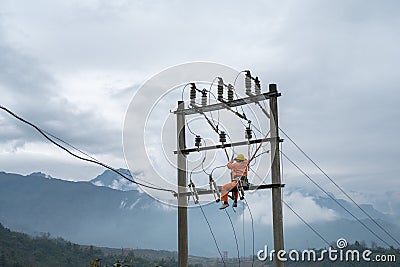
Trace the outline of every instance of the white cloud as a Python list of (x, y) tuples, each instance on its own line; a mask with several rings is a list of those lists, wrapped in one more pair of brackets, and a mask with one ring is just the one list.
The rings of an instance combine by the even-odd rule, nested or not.
[[(398, 163), (400, 144), (397, 137), (398, 126), (395, 122), (399, 116), (398, 67), (400, 61), (398, 29), (400, 22), (396, 12), (399, 4), (393, 1), (336, 1), (327, 3), (313, 0), (269, 2), (257, 1), (252, 4), (232, 1), (192, 3), (181, 1), (93, 1), (46, 1), (34, 2), (2, 1), (0, 22), (0, 66), (7, 71), (0, 73), (1, 104), (8, 106), (57, 135), (112, 164), (123, 166), (121, 134), (124, 115), (131, 97), (139, 84), (165, 67), (192, 60), (211, 60), (234, 66), (239, 69), (250, 68), (261, 77), (264, 88), (268, 82), (277, 82), (283, 95), (280, 99), (280, 125), (330, 174), (348, 191), (355, 190), (372, 192), (381, 195), (397, 185)], [(0, 141), (3, 153), (2, 169), (27, 173), (31, 169), (46, 171), (52, 170), (51, 176), (80, 180), (93, 178), (100, 169), (82, 164), (72, 170), (59, 157), (47, 158), (46, 150), (42, 150), (43, 156), (52, 167), (40, 165), (38, 160), (23, 156), (18, 149), (27, 142), (42, 140), (29, 129), (17, 126), (15, 122), (0, 113)], [(286, 162), (285, 166), (287, 183), (310, 187), (308, 182), (298, 178), (297, 171)], [(303, 167), (313, 175), (319, 174), (310, 164)], [(290, 152), (294, 152), (286, 140), (283, 147)], [(289, 154), (292, 158), (301, 159), (297, 154)], [(138, 168), (148, 167), (137, 164)], [(7, 160), (12, 155), (14, 161)]]
[[(306, 222), (311, 223), (327, 221), (332, 221), (340, 217), (332, 210), (325, 207), (319, 206), (315, 201), (313, 197), (309, 196), (305, 196), (300, 193), (295, 192), (285, 196), (285, 202), (305, 220)], [(304, 223), (284, 204), (284, 221), (285, 225), (290, 226)]]
[[(308, 223), (314, 223), (334, 220), (339, 219), (339, 216), (332, 210), (325, 207), (322, 207), (317, 204), (312, 196), (303, 195), (301, 192), (293, 192), (288, 194), (284, 194), (283, 199), (298, 215)], [(272, 217), (271, 192), (260, 192), (246, 196), (253, 217), (254, 223), (265, 225), (272, 225)], [(289, 227), (304, 224), (283, 202), (283, 210), (284, 226)], [(246, 208), (245, 216), (245, 220), (249, 222), (251, 221), (251, 216)]]

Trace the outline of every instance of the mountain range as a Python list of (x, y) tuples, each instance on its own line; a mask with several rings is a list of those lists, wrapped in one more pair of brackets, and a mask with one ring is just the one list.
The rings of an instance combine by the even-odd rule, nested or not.
[[(10, 173), (0, 172), (0, 222), (10, 229), (34, 235), (49, 234), (54, 237), (61, 237), (75, 243), (118, 248), (141, 248), (177, 251), (177, 209), (161, 203), (120, 179), (117, 174), (108, 170), (88, 182), (74, 182), (57, 179), (42, 173), (34, 173), (26, 176)], [(230, 208), (226, 210), (233, 222), (234, 228), (232, 228), (225, 212), (218, 211), (219, 203), (202, 206), (221, 251), (228, 251), (230, 256), (236, 255), (235, 233), (241, 253), (248, 255), (253, 252), (252, 239), (254, 233), (254, 248), (255, 252), (267, 245), (272, 248), (272, 226), (253, 219), (254, 230), (248, 220), (243, 224), (241, 204), (235, 212)], [(331, 199), (327, 197), (313, 196), (314, 203), (336, 214), (332, 220), (310, 223), (311, 226), (330, 242), (334, 242), (339, 238), (345, 238), (349, 241), (363, 240), (369, 243), (373, 241), (380, 245), (385, 245), (372, 234), (365, 229)], [(194, 255), (217, 257), (218, 253), (203, 214), (199, 208), (188, 208), (189, 238), (189, 254)], [(285, 225), (285, 247), (298, 249), (327, 246), (317, 235), (304, 224)], [(400, 230), (397, 219), (378, 211), (368, 203), (361, 206), (381, 225), (396, 238), (400, 240)], [(353, 204), (343, 199), (335, 199), (358, 216), (363, 223), (371, 228), (391, 245), (393, 241), (378, 229), (371, 220), (361, 214)], [(141, 173), (133, 173), (133, 178)]]

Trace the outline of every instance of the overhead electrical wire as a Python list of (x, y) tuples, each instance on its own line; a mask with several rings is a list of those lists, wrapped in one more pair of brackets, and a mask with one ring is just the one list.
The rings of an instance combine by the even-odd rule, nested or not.
[[(0, 105), (0, 109), (4, 110), (15, 118), (27, 124), (32, 127), (36, 130), (44, 137), (49, 141), (61, 149), (73, 156), (84, 161), (87, 161), (104, 167), (116, 173), (132, 183), (151, 189), (170, 192), (175, 194), (176, 192), (172, 190), (155, 187), (142, 184), (135, 181), (129, 178), (119, 171), (112, 167), (99, 161), (93, 157), (80, 150), (76, 148), (59, 138), (53, 135), (46, 132), (34, 124), (22, 118), (14, 113), (8, 109)], [(207, 218), (201, 205), (199, 205), (203, 215), (208, 225), (210, 231), (213, 238), (218, 251), (221, 257), (224, 266), (226, 267), (226, 265), (223, 257), (210, 224)], [(91, 158), (90, 159), (84, 158), (72, 152), (68, 149), (53, 140), (48, 136), (51, 136), (56, 139), (65, 144), (72, 147), (78, 151)], [(235, 235), (236, 238), (236, 232)]]
[[(225, 210), (226, 213), (231, 224), (235, 240), (237, 250), (239, 267), (240, 267), (240, 255), (236, 232), (231, 218), (228, 212)], [(190, 182), (192, 183), (192, 172), (200, 166), (202, 166), (203, 170), (203, 172), (207, 174), (207, 173), (204, 169), (203, 165), (206, 158), (206, 155), (202, 160), (200, 165), (195, 167), (190, 173)], [(206, 119), (211, 126), (214, 131), (218, 134), (219, 133), (218, 129), (215, 125), (211, 125), (211, 121), (208, 118), (203, 112), (202, 114)], [(213, 233), (210, 225), (209, 224), (209, 228), (212, 235), (215, 243), (218, 249), (219, 249), (217, 242)], [(218, 168), (221, 168), (226, 166), (224, 165), (220, 166), (218, 166), (213, 169), (210, 174), (212, 177), (212, 173)], [(206, 220), (208, 224), (208, 220), (202, 208), (202, 211), (203, 215)], [(254, 228), (253, 230), (253, 255), (254, 253)], [(229, 135), (227, 133), (228, 138), (232, 141)], [(193, 133), (189, 127), (190, 132), (195, 135), (194, 132)], [(254, 254), (253, 256), (253, 265), (254, 263)], [(253, 224), (252, 222), (252, 227), (254, 227)], [(201, 207), (200, 203), (199, 206)]]
[(205, 154), (202, 161), (201, 162), (201, 163), (191, 170), (189, 178), (190, 178), (190, 181), (192, 181), (192, 173), (197, 169), (203, 166), (204, 163), (206, 159), (206, 152)]
[(245, 229), (245, 205), (242, 205), (243, 209), (242, 214), (242, 228), (243, 244), (243, 256), (245, 260), (246, 257), (246, 246)]
[[(321, 238), (325, 242), (329, 245), (329, 242), (328, 242), (313, 228), (303, 219), (302, 219), (300, 215), (295, 212), (287, 203), (282, 200), (285, 205), (294, 212), (295, 215), (297, 216)], [(219, 132), (218, 128), (219, 122), (219, 117), (218, 120), (218, 124), (216, 125), (212, 116), (212, 112), (211, 114), (212, 122), (204, 113), (200, 112), (205, 118), (212, 128), (218, 135)], [(234, 232), (234, 235), (237, 247), (238, 252), (239, 264), (240, 266), (240, 260), (236, 234), (233, 225), (232, 221), (229, 215), (226, 210), (227, 214)], [(251, 216), (252, 220), (252, 227), (254, 227), (253, 222), (253, 220), (250, 208), (247, 202), (247, 200), (245, 200)], [(267, 153), (270, 151), (264, 151), (258, 155), (254, 155), (252, 159), (254, 159), (259, 156), (260, 156), (265, 153)], [(252, 228), (253, 232), (253, 265), (254, 263), (254, 228)], [(268, 113), (264, 111), (263, 107), (258, 103), (260, 108), (261, 108), (266, 116), (269, 117)], [(262, 134), (262, 133), (257, 127), (253, 125), (254, 128)], [(214, 79), (209, 91), (211, 96), (211, 89), (212, 85), (214, 83), (215, 79)], [(220, 166), (215, 168), (211, 171), (211, 175), (216, 168), (222, 167), (224, 166)], [(241, 107), (243, 113), (245, 117), (247, 117), (245, 114), (243, 107)], [(212, 232), (213, 237), (218, 249), (219, 249), (214, 236)], [(237, 79), (241, 72), (240, 72), (235, 79), (235, 85)], [(256, 175), (260, 178), (256, 172), (250, 168), (255, 174)], [(208, 222), (203, 210), (202, 209), (203, 215), (204, 215), (207, 222)], [(256, 150), (256, 154), (257, 153), (260, 147), (259, 146)], [(236, 97), (238, 97), (237, 93), (235, 91)], [(201, 164), (201, 167), (204, 162), (204, 159)], [(243, 125), (245, 126), (242, 121), (240, 120)], [(210, 230), (211, 230), (210, 224), (209, 226)], [(264, 181), (264, 179), (261, 180)]]
[[(382, 230), (389, 236), (398, 244), (400, 244), (395, 238), (380, 225), (358, 204), (332, 179), (290, 138), (283, 130), (279, 128), (290, 141), (318, 168), (339, 190), (343, 193), (365, 214)], [(358, 218), (342, 205), (313, 180), (290, 159), (281, 151), (281, 160), (283, 164), (283, 156), (297, 168), (301, 172), (309, 179), (320, 189), (324, 192), (333, 200), (340, 206), (344, 209), (377, 238), (387, 245), (390, 246), (388, 243), (375, 233), (366, 225)], [(284, 201), (282, 200), (283, 203), (304, 223), (316, 234), (329, 246), (329, 242), (309, 224), (296, 212)], [(204, 113), (200, 112), (205, 118), (210, 125), (217, 134), (219, 133), (218, 129), (219, 123), (219, 116), (218, 119), (218, 124), (215, 126), (214, 119), (210, 113), (212, 120), (211, 122)], [(239, 265), (240, 267), (240, 260), (236, 234), (233, 225), (232, 221), (229, 215), (226, 211), (232, 226), (238, 251)], [(261, 109), (268, 118), (270, 117), (266, 109), (266, 105), (264, 102), (265, 111), (261, 104), (257, 103)], [(254, 263), (254, 227), (253, 229), (253, 265)], [(269, 151), (264, 151), (258, 155), (253, 157), (253, 159)], [(235, 85), (237, 79), (242, 71), (236, 76), (234, 84)], [(244, 111), (243, 107), (241, 107), (244, 117), (247, 118)], [(247, 200), (245, 200), (251, 216), (252, 217), (250, 209), (248, 205)], [(212, 83), (209, 91), (211, 96), (211, 88), (216, 78), (215, 78)], [(262, 133), (257, 127), (253, 125), (254, 128), (262, 134)], [(213, 237), (218, 249), (219, 249), (214, 236), (212, 232)], [(257, 176), (260, 178), (256, 172), (249, 167), (255, 174)], [(211, 175), (217, 167), (212, 170)], [(238, 94), (234, 91), (237, 98)], [(283, 165), (281, 171), (283, 174)], [(245, 127), (246, 125), (240, 120)], [(202, 211), (204, 216), (205, 216), (203, 209)], [(252, 219), (252, 227), (253, 225), (253, 217)], [(256, 153), (257, 153), (259, 148), (257, 148)], [(251, 125), (253, 124), (249, 121), (248, 121)], [(233, 86), (233, 90), (236, 88)], [(236, 108), (237, 112), (238, 112), (237, 106)], [(207, 218), (205, 217), (207, 222), (208, 222)], [(210, 224), (209, 226), (210, 230), (211, 230)], [(240, 116), (241, 120), (243, 118)], [(205, 162), (203, 161), (201, 165)], [(221, 258), (222, 256), (220, 252)]]
[[(198, 112), (202, 114), (208, 123), (214, 131), (218, 134), (220, 134), (220, 131), (213, 121), (210, 120), (204, 112)], [(229, 134), (225, 132), (226, 135), (231, 142), (232, 142), (232, 140)], [(232, 146), (229, 148), (231, 149), (233, 154), (235, 153), (234, 147)], [(197, 135), (195, 134), (191, 131), (190, 131), (193, 135)], [(219, 122), (218, 123), (219, 125)]]
[[(321, 234), (308, 223), (307, 223), (305, 219), (304, 219), (292, 208), (283, 200), (282, 199), (282, 203), (284, 203), (299, 219), (307, 226), (319, 237), (326, 243), (330, 246), (329, 242), (324, 238), (323, 238)], [(260, 178), (258, 179), (263, 179), (256, 173), (254, 174)], [(268, 178), (268, 174), (269, 174), (268, 172), (267, 176)]]
[[(250, 155), (254, 154), (253, 153), (253, 151), (254, 145), (248, 144), (248, 157), (250, 160)], [(254, 166), (255, 165), (257, 161), (256, 157), (254, 157), (252, 162), (251, 165), (252, 166)], [(257, 140), (257, 134), (254, 132), (253, 132), (255, 140), (256, 138)], [(250, 139), (247, 140), (250, 141)]]
[(239, 248), (236, 232), (231, 218), (227, 210), (225, 208), (225, 211), (229, 219), (231, 226), (232, 227), (235, 240), (237, 252), (238, 263), (239, 267), (240, 267), (241, 263), (240, 258)]
[[(278, 126), (279, 129), (293, 144), (313, 165), (317, 167), (319, 171), (337, 187), (347, 198), (365, 214), (370, 220), (395, 242), (400, 246), (400, 242), (395, 238), (384, 228), (364, 209), (348, 194), (323, 170), (315, 161), (311, 159), (311, 158), (294, 140), (288, 136), (288, 134), (279, 127)], [(384, 243), (389, 246), (391, 246), (385, 241)], [(294, 164), (294, 161), (290, 163)], [(286, 155), (282, 154), (283, 155), (286, 157)], [(362, 222), (358, 220), (360, 223)], [(379, 239), (382, 241), (380, 237)], [(287, 159), (290, 161), (292, 160)], [(344, 208), (343, 205), (342, 208)], [(331, 197), (329, 194), (328, 195)]]
[(211, 172), (210, 174), (212, 175), (215, 170), (221, 168), (226, 167), (226, 165), (222, 165), (220, 166), (214, 167)]
[(54, 135), (49, 132), (42, 129), (41, 129), (44, 133), (63, 143), (68, 146), (84, 155), (94, 160), (95, 161), (99, 162), (100, 161), (87, 153), (72, 145), (61, 139)]
[(215, 124), (208, 118), (204, 112), (200, 111), (197, 107), (192, 107), (198, 112), (204, 116), (204, 117), (208, 123), (217, 134), (219, 133), (219, 131)]
[[(288, 204), (282, 199), (281, 198), (282, 203), (284, 203), (299, 219), (305, 224), (319, 237), (328, 245), (329, 248), (330, 244), (318, 231), (317, 231), (308, 223)], [(281, 166), (282, 182), (283, 180), (284, 170), (283, 166), (282, 155), (283, 151), (282, 146), (281, 144), (281, 156), (280, 154), (281, 158)]]
[(290, 206), (282, 199), (282, 203), (284, 203), (298, 218), (307, 226), (321, 239), (328, 245), (329, 248), (330, 244), (318, 231), (317, 231), (308, 223)]
[(191, 83), (187, 83), (183, 88), (182, 90), (181, 97), (181, 101), (184, 101), (184, 94), (185, 88)]
[(369, 227), (356, 216), (350, 211), (342, 204), (324, 189), (317, 183), (307, 174), (295, 163), (284, 153), (282, 151), (282, 155), (293, 165), (305, 176), (315, 185), (322, 191), (337, 204), (340, 206), (355, 219), (371, 233), (377, 238), (385, 244), (390, 247), (390, 245), (383, 239), (379, 236)]
[[(231, 218), (228, 212), (225, 210), (226, 213), (230, 222), (233, 232), (235, 240), (237, 252), (237, 254), (239, 266), (240, 267), (240, 255), (238, 242), (236, 232)], [(192, 176), (193, 172), (198, 168), (201, 166), (203, 168), (203, 172), (204, 172), (207, 174), (204, 169), (203, 167), (204, 161), (205, 163), (207, 153), (205, 152), (204, 158), (203, 159), (200, 164), (191, 170), (190, 175), (190, 182), (193, 186)], [(204, 216), (207, 222), (209, 222), (208, 221), (205, 214), (202, 209), (203, 216)], [(215, 238), (213, 233), (211, 229), (211, 227), (209, 227), (210, 230), (213, 237), (214, 238)], [(216, 245), (218, 246), (216, 240), (214, 240)], [(204, 142), (206, 146), (206, 143), (204, 139), (203, 139)], [(198, 203), (200, 207), (202, 206)], [(224, 166), (225, 168), (225, 165)], [(215, 168), (214, 169), (215, 171)]]
[(187, 120), (186, 119), (186, 124), (189, 131), (193, 136), (197, 136), (196, 132), (195, 134), (194, 131), (192, 131)]
[[(211, 121), (203, 112), (197, 111), (202, 114), (214, 131), (219, 135), (219, 128), (218, 130), (219, 122), (219, 112), (218, 115), (218, 124), (215, 124), (214, 119), (210, 111)], [(304, 220), (285, 202), (283, 203), (288, 206), (289, 210), (290, 209), (307, 225), (321, 238), (326, 242), (327, 241)], [(253, 261), (252, 266), (254, 263), (254, 224), (252, 214), (249, 206), (245, 198), (245, 201), (250, 213), (252, 221), (253, 243)], [(240, 267), (240, 258), (238, 245), (237, 238), (232, 221), (227, 211), (226, 212), (231, 223), (231, 225), (233, 230), (237, 248), (238, 253), (239, 265)], [(215, 243), (220, 254), (222, 259), (223, 259), (214, 235), (212, 231), (211, 227), (202, 208), (201, 209), (203, 214), (209, 227)], [(258, 155), (254, 155), (257, 153), (261, 146), (256, 149), (252, 159), (255, 159), (265, 153), (267, 153), (270, 151), (263, 151), (263, 152)], [(269, 118), (269, 115), (259, 103), (257, 103), (267, 117)], [(211, 89), (214, 82), (215, 82), (216, 77), (211, 84), (209, 92), (211, 96)], [(216, 169), (225, 166), (218, 166), (211, 171), (210, 175), (212, 176), (213, 171)], [(257, 127), (253, 125), (256, 130), (262, 134), (263, 134), (261, 130)], [(243, 71), (236, 76), (234, 84), (235, 86), (236, 81), (239, 76)], [(244, 111), (243, 107), (241, 107), (244, 117), (247, 118)], [(205, 160), (205, 157), (201, 164), (202, 168)], [(234, 91), (237, 98), (238, 94)], [(249, 121), (248, 121), (251, 126), (253, 124)], [(194, 134), (190, 128), (188, 129)], [(236, 89), (234, 85), (233, 90)], [(245, 126), (242, 121), (240, 120), (243, 125)], [(257, 176), (259, 175), (253, 171)], [(243, 118), (240, 116), (241, 120)], [(204, 169), (202, 170), (206, 173)], [(192, 108), (196, 108), (195, 106)], [(191, 173), (192, 175), (193, 169)], [(245, 243), (244, 248), (245, 250)], [(209, 101), (210, 102), (210, 96)], [(237, 106), (236, 109), (237, 111)], [(243, 215), (244, 217), (244, 212)], [(215, 99), (215, 95), (214, 96)], [(264, 146), (263, 149), (264, 150)], [(329, 246), (329, 242), (328, 243)]]
[[(255, 236), (254, 225), (254, 221), (252, 213), (247, 201), (245, 197), (244, 200), (248, 209), (250, 216), (251, 220), (252, 232), (252, 266), (254, 266), (255, 258), (254, 259), (255, 251)], [(244, 217), (244, 212), (243, 215)]]
[(312, 164), (317, 167), (319, 171), (335, 185), (346, 197), (364, 213), (370, 220), (384, 232), (395, 242), (400, 246), (400, 242), (395, 238), (385, 229), (367, 212), (348, 194), (324, 171), (316, 162), (312, 160), (310, 156), (301, 149), (300, 146), (281, 129), (279, 128), (282, 133), (292, 142), (295, 146)]
[(263, 178), (259, 175), (257, 174), (255, 170), (252, 169), (254, 168), (249, 167), (249, 170), (253, 172), (255, 175), (256, 176), (260, 179), (261, 183), (265, 183), (267, 178), (269, 177), (271, 171), (270, 167), (268, 170), (267, 175), (266, 173), (265, 178)]
[(215, 236), (210, 224), (200, 203), (198, 203), (198, 205), (200, 208), (204, 218), (207, 224), (213, 239), (218, 252), (222, 260), (224, 266), (226, 267), (226, 262), (225, 264), (224, 258), (221, 252)]
[[(217, 241), (213, 231), (205, 213), (199, 201), (197, 203), (195, 202), (200, 208), (203, 216), (207, 224), (212, 237), (214, 241), (215, 245), (222, 260), (224, 266), (226, 267), (226, 265), (223, 256), (221, 252)], [(192, 177), (193, 172), (198, 168), (201, 166), (204, 172), (207, 174), (204, 169), (203, 165), (206, 159), (207, 152), (206, 151), (203, 159), (199, 165), (192, 169), (189, 176), (190, 180), (190, 184), (194, 185), (193, 184)], [(229, 219), (231, 222), (232, 227), (236, 242), (237, 245), (236, 233), (231, 220), (229, 214), (227, 214)], [(206, 146), (206, 142), (202, 137), (202, 140), (205, 144)], [(239, 257), (239, 251), (237, 246), (237, 251)], [(240, 265), (240, 257), (239, 259), (239, 267)]]
[[(138, 182), (128, 177), (127, 176), (116, 169), (104, 163), (97, 160), (92, 157), (88, 159), (80, 156), (69, 150), (69, 149), (58, 143), (51, 138), (41, 128), (17, 115), (6, 107), (0, 105), (0, 108), (15, 118), (34, 128), (37, 131), (44, 137), (53, 144), (61, 149), (65, 151), (72, 156), (84, 161), (90, 162), (99, 165), (112, 171), (116, 173), (125, 179), (135, 184), (142, 186), (146, 188), (152, 189), (160, 191), (170, 192), (171, 193), (176, 194), (175, 190), (161, 188), (159, 187), (146, 185)], [(57, 138), (58, 141), (61, 138)], [(64, 140), (63, 143), (67, 143)]]
[[(98, 162), (100, 162), (99, 160), (89, 154), (85, 152), (73, 145), (72, 145), (69, 143), (60, 138), (45, 130), (41, 129), (43, 132), (57, 140), (61, 142), (75, 150), (88, 157)], [(128, 170), (128, 173), (124, 173), (124, 174), (129, 176), (130, 178), (141, 181), (153, 186), (157, 187), (158, 186), (152, 183), (141, 179), (137, 177), (134, 178), (130, 173)]]

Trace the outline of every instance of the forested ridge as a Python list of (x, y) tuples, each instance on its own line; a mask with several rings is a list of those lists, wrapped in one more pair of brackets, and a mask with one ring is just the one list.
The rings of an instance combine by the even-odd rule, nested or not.
[(38, 237), (32, 237), (26, 234), (12, 231), (6, 228), (0, 223), (0, 267), (52, 267), (57, 266), (61, 267), (80, 266), (90, 266), (91, 260), (97, 259), (101, 259), (101, 266), (110, 266), (118, 261), (124, 264), (121, 266), (133, 266), (142, 267), (162, 265), (163, 266), (176, 266), (176, 261), (173, 259), (162, 259), (157, 261), (136, 257), (132, 251), (125, 256), (117, 255), (106, 255), (98, 248), (91, 246), (83, 246), (69, 242), (61, 238), (52, 239), (49, 234), (43, 234)]

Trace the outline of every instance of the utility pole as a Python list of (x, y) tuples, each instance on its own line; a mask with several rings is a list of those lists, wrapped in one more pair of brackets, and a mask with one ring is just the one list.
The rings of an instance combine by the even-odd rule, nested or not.
[[(186, 192), (187, 183), (186, 156), (182, 151), (186, 149), (185, 132), (185, 114), (182, 112), (177, 112), (177, 156), (178, 172), (177, 176), (178, 180), (178, 267), (188, 267), (188, 236), (187, 213), (187, 196), (180, 194)], [(184, 110), (184, 101), (178, 101), (178, 111)]]
[[(270, 104), (271, 116), (270, 120), (271, 142), (271, 168), (272, 184), (281, 184), (280, 163), (280, 154), (279, 145), (280, 141), (278, 123), (277, 88), (277, 84), (269, 84), (269, 88), (270, 98), (269, 100)], [(272, 190), (272, 202), (274, 243), (275, 257), (274, 261), (275, 263), (275, 267), (284, 267), (284, 261), (279, 261), (276, 256), (280, 250), (284, 250), (283, 227), (282, 204), (282, 196), (281, 187), (273, 187)]]
[[(271, 142), (271, 168), (272, 184), (251, 185), (247, 188), (242, 190), (251, 190), (272, 189), (272, 200), (274, 243), (274, 250), (277, 252), (284, 249), (282, 212), (282, 195), (281, 190), (285, 185), (281, 184), (280, 167), (280, 157), (279, 144), (281, 141), (279, 137), (277, 99), (281, 94), (277, 92), (277, 88), (276, 84), (269, 84), (269, 92), (261, 93), (258, 77), (255, 77), (256, 89), (254, 93), (251, 92), (251, 81), (246, 82), (246, 93), (247, 97), (235, 99), (229, 97), (229, 90), (233, 91), (228, 88), (228, 100), (222, 96), (223, 90), (218, 89), (218, 102), (213, 104), (207, 104), (207, 101), (202, 102), (201, 105), (196, 104), (196, 88), (193, 82), (190, 95), (191, 103), (186, 109), (183, 101), (178, 101), (178, 109), (172, 113), (177, 114), (177, 150), (173, 153), (177, 155), (178, 179), (178, 191), (175, 195), (178, 199), (178, 267), (188, 267), (188, 235), (187, 210), (188, 198), (201, 195), (214, 194), (221, 191), (221, 187), (216, 185), (210, 176), (210, 189), (202, 189), (196, 188), (194, 192), (187, 190), (187, 166), (186, 155), (203, 151), (219, 149), (255, 144), (261, 144), (264, 142)], [(259, 102), (267, 100), (269, 98), (271, 112), (270, 121), (270, 128), (271, 138), (266, 137), (258, 139), (226, 143), (226, 139), (222, 137), (226, 134), (214, 129), (219, 135), (220, 139), (220, 144), (205, 146), (197, 145), (191, 148), (186, 148), (185, 141), (185, 126), (186, 122), (185, 117), (195, 114), (203, 114), (214, 111), (225, 109), (234, 113), (242, 119), (246, 119), (244, 115), (234, 111), (235, 107), (256, 103), (269, 118), (267, 111), (263, 109)], [(283, 267), (284, 263), (280, 261), (275, 256), (275, 266), (279, 267)], [(247, 79), (253, 79), (249, 73)]]

